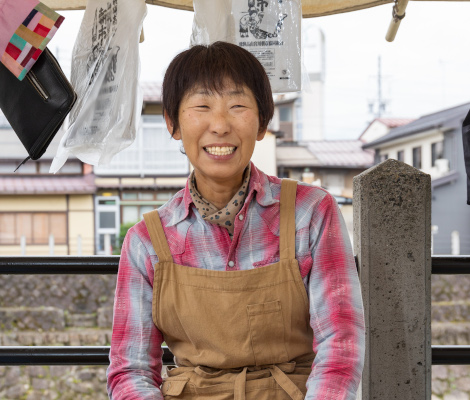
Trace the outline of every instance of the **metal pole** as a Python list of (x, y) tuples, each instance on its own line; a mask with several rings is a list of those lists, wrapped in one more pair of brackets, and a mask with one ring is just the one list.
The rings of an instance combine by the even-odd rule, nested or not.
[(386, 41), (392, 42), (395, 38), (402, 19), (405, 17), (405, 11), (409, 0), (397, 0), (393, 8), (392, 16), (392, 20), (390, 23), (386, 36)]
[(49, 255), (54, 255), (54, 236), (55, 235), (51, 234), (49, 236)]
[(82, 256), (82, 239), (81, 235), (78, 235), (77, 238), (77, 254), (78, 256)]
[(109, 234), (105, 234), (104, 237), (104, 251), (106, 256), (112, 255), (111, 254), (111, 235)]
[(26, 239), (25, 235), (22, 235), (20, 239), (21, 255), (24, 256), (26, 255)]

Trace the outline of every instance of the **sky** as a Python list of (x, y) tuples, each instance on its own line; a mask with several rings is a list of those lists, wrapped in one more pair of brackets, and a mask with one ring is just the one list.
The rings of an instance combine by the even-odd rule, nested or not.
[[(357, 139), (374, 117), (369, 111), (369, 103), (377, 98), (378, 57), (381, 57), (382, 81), (382, 96), (387, 104), (383, 117), (400, 118), (415, 118), (470, 101), (470, 25), (467, 20), (470, 13), (470, 2), (410, 1), (394, 42), (390, 43), (384, 39), (392, 14), (393, 3), (364, 10), (324, 17), (306, 19), (302, 21), (304, 30), (311, 26), (321, 29), (325, 37), (324, 138), (329, 140), (348, 139)], [(141, 71), (141, 81), (161, 81), (166, 67), (175, 55), (188, 47), (192, 29), (193, 13), (150, 5), (144, 24), (145, 41), (140, 45)], [(72, 49), (84, 13), (80, 11), (63, 11), (65, 22), (49, 45), (66, 71), (70, 69)]]

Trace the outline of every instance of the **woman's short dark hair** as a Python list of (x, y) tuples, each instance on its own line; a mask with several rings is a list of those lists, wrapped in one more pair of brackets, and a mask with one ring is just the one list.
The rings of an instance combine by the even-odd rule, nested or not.
[(225, 42), (216, 42), (207, 46), (197, 45), (177, 55), (170, 64), (165, 74), (162, 89), (163, 110), (173, 123), (173, 134), (179, 128), (178, 115), (180, 104), (184, 96), (190, 91), (199, 86), (211, 92), (221, 93), (228, 78), (238, 87), (245, 85), (252, 91), (257, 102), (260, 121), (260, 129), (266, 129), (274, 114), (274, 106), (270, 82), (262, 65), (250, 52), (236, 45)]

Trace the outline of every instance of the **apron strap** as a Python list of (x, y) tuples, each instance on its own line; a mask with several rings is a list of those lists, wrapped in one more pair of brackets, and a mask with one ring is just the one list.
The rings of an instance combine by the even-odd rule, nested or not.
[(274, 365), (269, 368), (273, 377), (280, 387), (289, 395), (292, 400), (303, 400), (304, 396), (300, 389), (296, 386), (278, 366)]
[(295, 205), (297, 185), (297, 181), (287, 179), (283, 179), (281, 185), (280, 210), (280, 237), (279, 241), (280, 249), (280, 259), (295, 259)]
[(160, 262), (164, 262), (166, 261), (173, 262), (173, 260), (167, 241), (157, 209), (153, 211), (143, 214), (144, 220), (151, 239), (152, 244)]

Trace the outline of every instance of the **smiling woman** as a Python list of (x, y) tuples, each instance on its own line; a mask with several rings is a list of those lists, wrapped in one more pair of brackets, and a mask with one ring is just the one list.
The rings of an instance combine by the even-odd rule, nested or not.
[[(256, 141), (263, 139), (273, 112), (273, 100), (268, 78), (261, 64), (248, 52), (232, 44), (218, 42), (208, 46), (196, 46), (178, 55), (168, 67), (162, 89), (165, 121), (174, 139), (182, 141), (186, 154), (194, 168), (184, 188), (159, 209), (143, 215), (145, 219), (129, 230), (122, 248), (116, 292), (108, 383), (110, 399), (259, 400), (307, 400), (336, 398), (355, 400), (364, 360), (364, 319), (359, 283), (348, 235), (338, 207), (330, 194), (318, 187), (266, 175), (250, 162)], [(161, 344), (164, 340), (174, 354), (177, 367), (168, 371), (168, 376), (162, 378)]]

